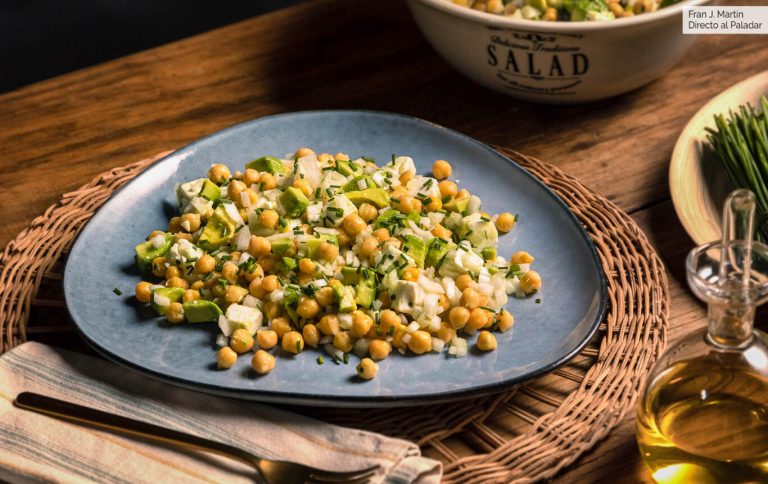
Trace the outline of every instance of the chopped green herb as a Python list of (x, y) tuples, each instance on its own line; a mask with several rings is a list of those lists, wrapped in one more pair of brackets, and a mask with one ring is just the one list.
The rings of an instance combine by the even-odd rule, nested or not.
[(323, 365), (324, 361), (324, 360), (322, 356), (318, 356), (317, 358), (317, 362), (319, 365)]
[(296, 352), (299, 353), (301, 352), (301, 342), (302, 341), (298, 340), (296, 342)]
[(349, 353), (345, 353), (344, 355), (344, 359), (343, 360), (344, 364), (348, 364), (349, 360)]
[(123, 294), (121, 290), (117, 288), (114, 288), (113, 291), (116, 295), (121, 296)]
[(535, 301), (536, 304), (540, 304), (541, 302), (541, 298), (537, 298)]

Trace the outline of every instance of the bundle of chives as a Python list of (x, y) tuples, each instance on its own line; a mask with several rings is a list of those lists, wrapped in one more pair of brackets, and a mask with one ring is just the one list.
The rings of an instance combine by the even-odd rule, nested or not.
[(757, 111), (749, 104), (740, 106), (736, 113), (730, 111), (727, 119), (721, 114), (714, 116), (716, 129), (707, 128), (707, 137), (730, 180), (737, 187), (750, 189), (756, 196), (758, 214), (756, 226), (756, 236), (763, 242), (768, 241), (768, 180), (768, 99), (762, 95), (760, 102), (761, 113)]

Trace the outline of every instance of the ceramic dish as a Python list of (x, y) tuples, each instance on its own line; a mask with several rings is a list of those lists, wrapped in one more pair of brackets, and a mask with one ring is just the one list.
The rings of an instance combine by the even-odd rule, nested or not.
[[(352, 111), (318, 111), (270, 116), (235, 126), (198, 141), (155, 163), (118, 192), (97, 212), (75, 242), (65, 270), (64, 289), (68, 309), (80, 333), (99, 352), (117, 362), (173, 384), (229, 396), (264, 401), (313, 405), (394, 406), (452, 399), (501, 390), (563, 364), (584, 346), (598, 326), (606, 306), (605, 283), (596, 252), (580, 223), (557, 196), (515, 163), (480, 143), (458, 133), (421, 120), (393, 114)], [(481, 355), (473, 351), (459, 360), (435, 353), (414, 359), (396, 354), (381, 362), (379, 377), (364, 383), (354, 376), (355, 357), (350, 359), (349, 367), (339, 368), (328, 360), (320, 366), (311, 350), (292, 358), (281, 356), (273, 373), (257, 378), (250, 367), (250, 358), (244, 357), (229, 371), (216, 371), (213, 345), (219, 329), (213, 324), (166, 325), (132, 297), (114, 295), (113, 287), (129, 295), (139, 276), (133, 260), (133, 246), (155, 227), (164, 226), (175, 207), (173, 188), (178, 181), (192, 179), (216, 161), (239, 167), (259, 154), (283, 154), (305, 145), (318, 150), (371, 156), (381, 161), (396, 153), (412, 155), (420, 173), (426, 173), (435, 159), (451, 160), (455, 180), (485, 201), (484, 209), (493, 214), (508, 210), (520, 214), (518, 227), (500, 240), (500, 253), (509, 255), (515, 247), (531, 248), (545, 284), (537, 299), (511, 300), (506, 307), (517, 317), (514, 329), (499, 335), (499, 350)]]
[(680, 135), (676, 143), (671, 160), (669, 175), (671, 196), (677, 214), (687, 233), (698, 246), (721, 238), (721, 208), (728, 194), (734, 189), (719, 161), (709, 147), (705, 128), (714, 126), (714, 115), (727, 112), (747, 103), (757, 106), (761, 96), (768, 93), (768, 70), (747, 79), (733, 86), (712, 99), (693, 116)]
[(485, 86), (513, 97), (535, 102), (558, 104), (576, 103), (603, 99), (630, 91), (653, 81), (676, 64), (698, 37), (694, 35), (683, 35), (681, 31), (682, 14), (685, 7), (707, 4), (711, 0), (685, 0), (655, 12), (607, 21), (547, 22), (519, 19), (478, 11), (454, 4), (451, 0), (408, 0), (409, 7), (422, 33), (442, 57), (464, 75)]

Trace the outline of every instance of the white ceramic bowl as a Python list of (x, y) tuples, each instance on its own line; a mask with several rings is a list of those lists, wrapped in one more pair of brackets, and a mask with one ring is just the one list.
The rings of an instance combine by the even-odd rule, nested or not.
[(627, 92), (654, 80), (677, 63), (698, 36), (682, 34), (682, 7), (707, 4), (710, 0), (687, 0), (651, 13), (608, 21), (594, 22), (541, 22), (509, 18), (455, 5), (449, 0), (408, 0), (408, 4), (420, 29), (439, 54), (464, 75), (485, 86), (517, 98), (544, 103), (579, 103), (606, 98)]

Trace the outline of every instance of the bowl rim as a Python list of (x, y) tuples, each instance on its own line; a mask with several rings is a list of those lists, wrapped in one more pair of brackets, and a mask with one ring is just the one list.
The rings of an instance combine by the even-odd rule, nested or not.
[(578, 32), (601, 31), (638, 25), (668, 18), (681, 13), (685, 7), (698, 6), (709, 2), (711, 0), (683, 0), (675, 4), (650, 13), (607, 21), (559, 22), (546, 22), (512, 18), (475, 10), (455, 4), (449, 0), (408, 0), (409, 3), (419, 2), (440, 11), (493, 27), (505, 28), (521, 28), (546, 32)]

